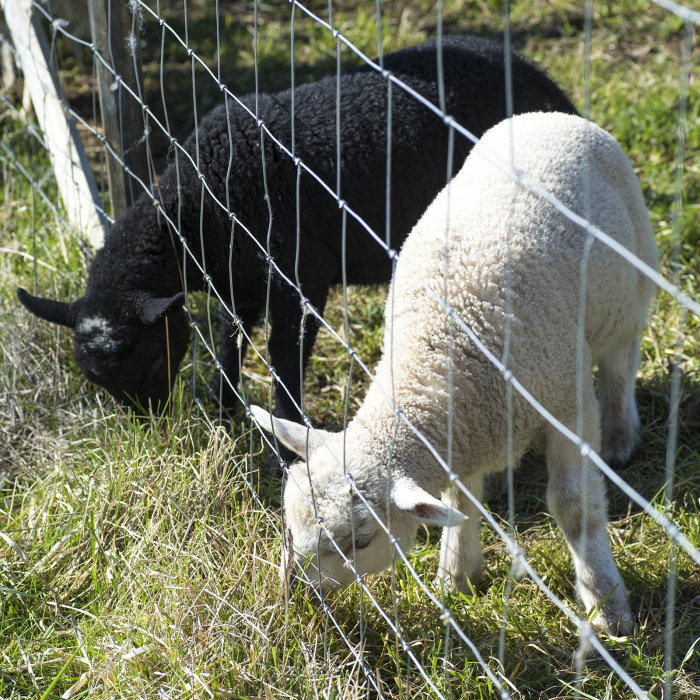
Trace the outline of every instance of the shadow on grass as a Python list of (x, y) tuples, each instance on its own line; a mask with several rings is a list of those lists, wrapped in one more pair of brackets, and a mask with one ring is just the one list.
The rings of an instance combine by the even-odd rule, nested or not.
[[(616, 470), (619, 476), (648, 501), (653, 501), (665, 489), (668, 436), (671, 405), (671, 371), (663, 375), (656, 375), (652, 379), (638, 382), (636, 393), (641, 425), (641, 439), (628, 464)], [(700, 388), (692, 374), (681, 373), (678, 409), (674, 480), (675, 499), (686, 500), (700, 493)], [(514, 474), (516, 520), (520, 516), (531, 516), (546, 509), (547, 474), (544, 455), (528, 451)], [(643, 510), (614, 484), (608, 482), (609, 516), (612, 521)], [(492, 510), (503, 517), (507, 517), (507, 494), (504, 478), (496, 477), (487, 501)]]

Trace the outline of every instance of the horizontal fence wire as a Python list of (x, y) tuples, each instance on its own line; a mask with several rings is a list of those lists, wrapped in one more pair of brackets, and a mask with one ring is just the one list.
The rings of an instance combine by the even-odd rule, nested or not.
[[(582, 653), (593, 647), (610, 669), (635, 696), (642, 698), (650, 697), (649, 693), (637, 683), (594, 631), (590, 623), (569, 601), (563, 600), (553, 591), (531, 562), (512, 531), (507, 532), (489, 508), (484, 506), (455, 471), (449, 457), (434, 446), (430, 435), (424, 433), (409, 420), (401, 406), (396, 400), (393, 386), (379, 386), (370, 364), (353, 345), (348, 329), (348, 311), (345, 284), (342, 289), (345, 302), (343, 331), (339, 332), (331, 321), (308, 299), (300, 285), (298, 274), (295, 279), (285, 272), (282, 265), (271, 252), (269, 243), (264, 245), (228, 201), (220, 201), (200, 166), (198, 147), (192, 155), (185, 149), (182, 138), (176, 137), (171, 128), (165, 96), (161, 91), (163, 117), (146, 102), (140, 85), (135, 89), (114, 72), (110, 58), (99, 53), (91, 39), (77, 36), (71, 33), (71, 24), (52, 14), (50, 3), (34, 2), (34, 10), (49, 22), (53, 35), (76, 45), (89, 52), (93, 66), (100, 65), (112, 74), (114, 87), (121, 90), (139, 105), (148, 125), (143, 132), (146, 143), (158, 132), (167, 142), (171, 160), (185, 159), (198, 173), (202, 200), (207, 197), (221, 212), (221, 216), (230, 223), (231, 235), (246, 235), (254, 245), (267, 267), (267, 290), (268, 302), (265, 309), (265, 322), (269, 317), (269, 297), (272, 284), (282, 285), (296, 297), (304, 319), (309, 315), (333, 341), (339, 352), (347, 356), (350, 367), (347, 379), (343, 428), (348, 424), (349, 401), (354, 367), (360, 369), (367, 381), (379, 387), (385, 399), (391, 406), (397, 421), (408, 428), (446, 474), (450, 482), (479, 512), (483, 520), (503, 544), (511, 560), (512, 571), (519, 570), (527, 574), (551, 603), (555, 606), (574, 624), (580, 637)], [(278, 395), (285, 391), (291, 403), (298, 411), (309, 435), (326, 448), (332, 460), (342, 469), (350, 489), (373, 516), (378, 526), (390, 540), (395, 558), (415, 582), (425, 599), (438, 613), (445, 628), (468, 647), (474, 659), (490, 682), (494, 693), (505, 698), (519, 693), (503, 667), (503, 659), (485, 655), (470, 635), (466, 625), (461, 625), (443, 591), (438, 597), (417, 571), (409, 552), (403, 550), (381, 513), (376, 512), (366, 494), (358, 487), (352, 474), (328, 443), (324, 432), (317, 429), (313, 413), (306, 404), (303, 392), (300, 403), (292, 390), (283, 385), (280, 375), (271, 363), (268, 349), (244, 323), (236, 306), (232, 287), (225, 289), (217, 288), (207, 268), (206, 260), (200, 260), (193, 250), (192, 243), (181, 230), (178, 220), (167, 211), (152, 183), (143, 181), (130, 170), (123, 156), (110, 145), (99, 127), (96, 114), (88, 115), (67, 103), (65, 107), (67, 116), (75, 120), (89, 137), (98, 143), (103, 157), (108, 154), (122, 165), (134, 183), (148, 197), (177, 238), (182, 250), (181, 268), (189, 271), (193, 266), (201, 276), (206, 299), (204, 315), (193, 311), (185, 274), (185, 290), (188, 294), (184, 308), (193, 331), (192, 358), (193, 372), (191, 378), (185, 377), (199, 413), (209, 430), (215, 431), (224, 417), (224, 409), (219, 407), (215, 418), (211, 410), (211, 396), (201, 390), (196, 369), (198, 362), (204, 360), (220, 371), (224, 369), (218, 358), (211, 308), (215, 302), (227, 315), (243, 343), (248, 346), (257, 363), (266, 370), (270, 389), (266, 396), (268, 408), (274, 407), (272, 385)], [(135, 25), (154, 23), (160, 28), (161, 47), (165, 46), (167, 38), (175, 43), (184, 51), (191, 63), (193, 91), (192, 110), (195, 130), (201, 120), (195, 86), (199, 80), (206, 79), (218, 90), (225, 105), (234, 104), (245, 111), (259, 134), (261, 162), (250, 166), (261, 167), (264, 180), (265, 142), (274, 144), (282, 156), (294, 165), (297, 179), (297, 251), (302, 228), (298, 219), (300, 206), (298, 184), (302, 175), (312, 178), (342, 214), (343, 228), (349, 218), (357, 223), (384, 252), (394, 269), (400, 258), (400, 253), (392, 248), (383, 232), (374, 230), (357, 212), (352, 203), (341, 198), (340, 182), (342, 173), (339, 168), (337, 182), (328, 183), (296, 154), (294, 128), (291, 145), (287, 146), (259, 114), (257, 104), (253, 110), (223, 81), (220, 62), (213, 68), (197, 52), (189, 40), (188, 17), (183, 13), (183, 30), (178, 29), (165, 10), (170, 4), (140, 0), (131, 0), (130, 8), (136, 18)], [(604, 461), (587, 442), (549, 411), (528, 391), (505, 360), (496, 356), (455, 309), (421, 275), (421, 270), (412, 270), (404, 265), (410, 275), (439, 307), (449, 320), (451, 332), (465, 334), (474, 346), (500, 374), (508, 392), (516, 392), (548, 423), (577, 447), (585, 463), (590, 463), (589, 468), (599, 470), (628, 498), (663, 529), (667, 538), (680, 548), (696, 565), (700, 566), (700, 551), (669, 513), (667, 502), (662, 506), (654, 505)], [(475, 144), (480, 140), (464, 125), (459, 123), (440, 106), (433, 103), (383, 67), (381, 33), (378, 41), (380, 58), (374, 61), (353, 42), (346, 33), (335, 27), (332, 18), (332, 3), (329, 3), (328, 20), (324, 19), (318, 3), (304, 3), (297, 0), (290, 0), (289, 7), (291, 31), (290, 53), (291, 57), (290, 86), (295, 86), (295, 66), (294, 19), (297, 12), (333, 38), (336, 48), (338, 84), (334, 99), (339, 100), (340, 86), (341, 49), (349, 52), (358, 60), (385, 79), (389, 96), (394, 91), (404, 92), (442, 120), (443, 124), (449, 128), (452, 147), (457, 135)], [(534, 193), (549, 204), (586, 234), (587, 238), (600, 242), (649, 279), (690, 316), (700, 317), (700, 302), (685, 291), (678, 275), (671, 280), (651, 267), (583, 216), (573, 211), (538, 183), (493, 153), (486, 153), (518, 185)], [(353, 552), (348, 556), (340, 543), (335, 541), (331, 532), (319, 516), (319, 533), (324, 532), (337, 553), (355, 574), (355, 581), (361, 592), (361, 606), (370, 605), (395, 638), (398, 647), (407, 660), (407, 665), (420, 675), (433, 696), (443, 698), (450, 697), (451, 693), (438, 686), (434, 676), (423, 664), (414, 649), (413, 641), (402, 625), (397, 610), (398, 593), (392, 593), (392, 610), (385, 609), (373, 588), (356, 569)], [(320, 601), (316, 614), (325, 616), (329, 624), (327, 636), (335, 635), (351, 654), (367, 681), (368, 696), (375, 692), (379, 697), (384, 697), (384, 686), (375, 668), (366, 661), (361, 645), (357, 645), (341, 616), (335, 611), (332, 603), (325, 599), (318, 580), (304, 572), (298, 572), (308, 586), (314, 589)], [(28, 181), (46, 204), (62, 227), (70, 228), (57, 205), (21, 163), (14, 158), (11, 150), (4, 142), (0, 144), (0, 162)], [(273, 512), (260, 496), (253, 482), (248, 480), (250, 495), (279, 539), (288, 547), (287, 533), (278, 513)], [(256, 423), (250, 411), (251, 391), (245, 369), (241, 374), (240, 381), (224, 376), (223, 380), (236, 398), (247, 419)], [(46, 144), (28, 116), (14, 106), (11, 100), (1, 96), (2, 107), (14, 122), (22, 124), (27, 136), (46, 149)], [(650, 0), (686, 22), (686, 35), (689, 45), (692, 34), (692, 24), (700, 24), (700, 14), (694, 10), (667, 0)], [(297, 477), (288, 469), (286, 453), (279, 453), (279, 445), (275, 435), (260, 430), (259, 438), (271, 454), (276, 454), (284, 469), (284, 484), (294, 483)], [(258, 88), (258, 41), (264, 28), (259, 19), (260, 5), (255, 1), (254, 39), (256, 92)], [(212, 29), (217, 48), (217, 55), (221, 56), (221, 43), (227, 41), (220, 31), (221, 9), (216, 1), (216, 22)], [(160, 82), (162, 87), (168, 78), (161, 48)], [(99, 210), (110, 222), (115, 223), (104, 203)], [(93, 257), (76, 234), (76, 244), (82, 245), (87, 259)], [(364, 609), (360, 610), (360, 626), (368, 624)], [(670, 621), (666, 630), (666, 644), (670, 645), (671, 625)], [(681, 89), (687, 93), (689, 80), (686, 75)], [(506, 614), (504, 613), (501, 634), (506, 635)], [(680, 133), (689, 128), (687, 122), (678, 124)], [(131, 50), (136, 52), (137, 41), (131, 41)], [(300, 373), (304, 371), (303, 360), (299, 357)], [(341, 143), (337, 144), (337, 154), (340, 162)], [(293, 100), (291, 118), (294, 123), (295, 106)], [(391, 197), (391, 187), (387, 184), (387, 198)], [(206, 236), (206, 231), (200, 229), (200, 238)], [(313, 496), (307, 502), (314, 509)], [(679, 123), (687, 118), (679, 115)], [(513, 418), (509, 414), (509, 430)], [(688, 47), (687, 62), (691, 58)], [(194, 77), (197, 70), (202, 77)], [(517, 521), (517, 513), (510, 515)], [(285, 564), (280, 565), (284, 575)], [(668, 675), (674, 669), (666, 668)], [(377, 2), (377, 15), (381, 11)], [(386, 162), (390, 167), (390, 154)], [(339, 139), (340, 127), (338, 123), (337, 130)], [(438, 22), (438, 32), (443, 30)], [(672, 692), (669, 684), (666, 692)], [(679, 402), (677, 394), (674, 401)]]

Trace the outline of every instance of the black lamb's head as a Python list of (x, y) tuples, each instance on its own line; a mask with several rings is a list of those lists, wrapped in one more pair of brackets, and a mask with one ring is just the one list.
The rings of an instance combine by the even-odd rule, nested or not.
[(156, 297), (144, 292), (134, 292), (126, 305), (118, 300), (92, 299), (87, 295), (71, 303), (67, 303), (33, 296), (20, 287), (16, 294), (23, 305), (40, 318), (72, 328), (74, 332), (74, 357), (79, 368), (89, 380), (103, 387), (122, 404), (141, 410), (161, 411), (165, 404), (189, 341), (190, 329), (183, 306), (185, 296), (182, 292), (169, 297)]

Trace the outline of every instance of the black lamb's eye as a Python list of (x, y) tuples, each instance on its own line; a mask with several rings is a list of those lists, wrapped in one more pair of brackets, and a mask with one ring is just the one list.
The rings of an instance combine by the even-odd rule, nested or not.
[(151, 375), (155, 373), (162, 365), (164, 360), (164, 358), (162, 355), (159, 357), (151, 364), (149, 372)]

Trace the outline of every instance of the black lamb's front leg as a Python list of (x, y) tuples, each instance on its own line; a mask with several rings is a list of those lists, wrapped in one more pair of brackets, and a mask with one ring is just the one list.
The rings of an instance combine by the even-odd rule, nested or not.
[[(246, 336), (242, 334), (229, 313), (224, 306), (220, 304), (218, 309), (221, 337), (221, 345), (218, 358), (222, 369), (215, 372), (210, 388), (215, 397), (224, 408), (231, 409), (238, 404), (239, 400), (234, 390), (239, 384), (241, 366), (248, 344)], [(255, 305), (235, 310), (245, 331), (248, 335), (263, 311), (259, 305)], [(222, 373), (226, 375), (228, 382), (223, 378)]]
[[(317, 314), (323, 313), (328, 292), (327, 288), (315, 291), (307, 297), (313, 309), (308, 308), (304, 316), (300, 298), (296, 292), (287, 293), (284, 297), (271, 298), (270, 313), (272, 327), (269, 342), (269, 358), (279, 380), (275, 385), (276, 401), (276, 415), (296, 421), (301, 421), (301, 414), (296, 406), (301, 406), (302, 384), (302, 377), (315, 342), (320, 324)], [(303, 338), (300, 331), (303, 319)]]

